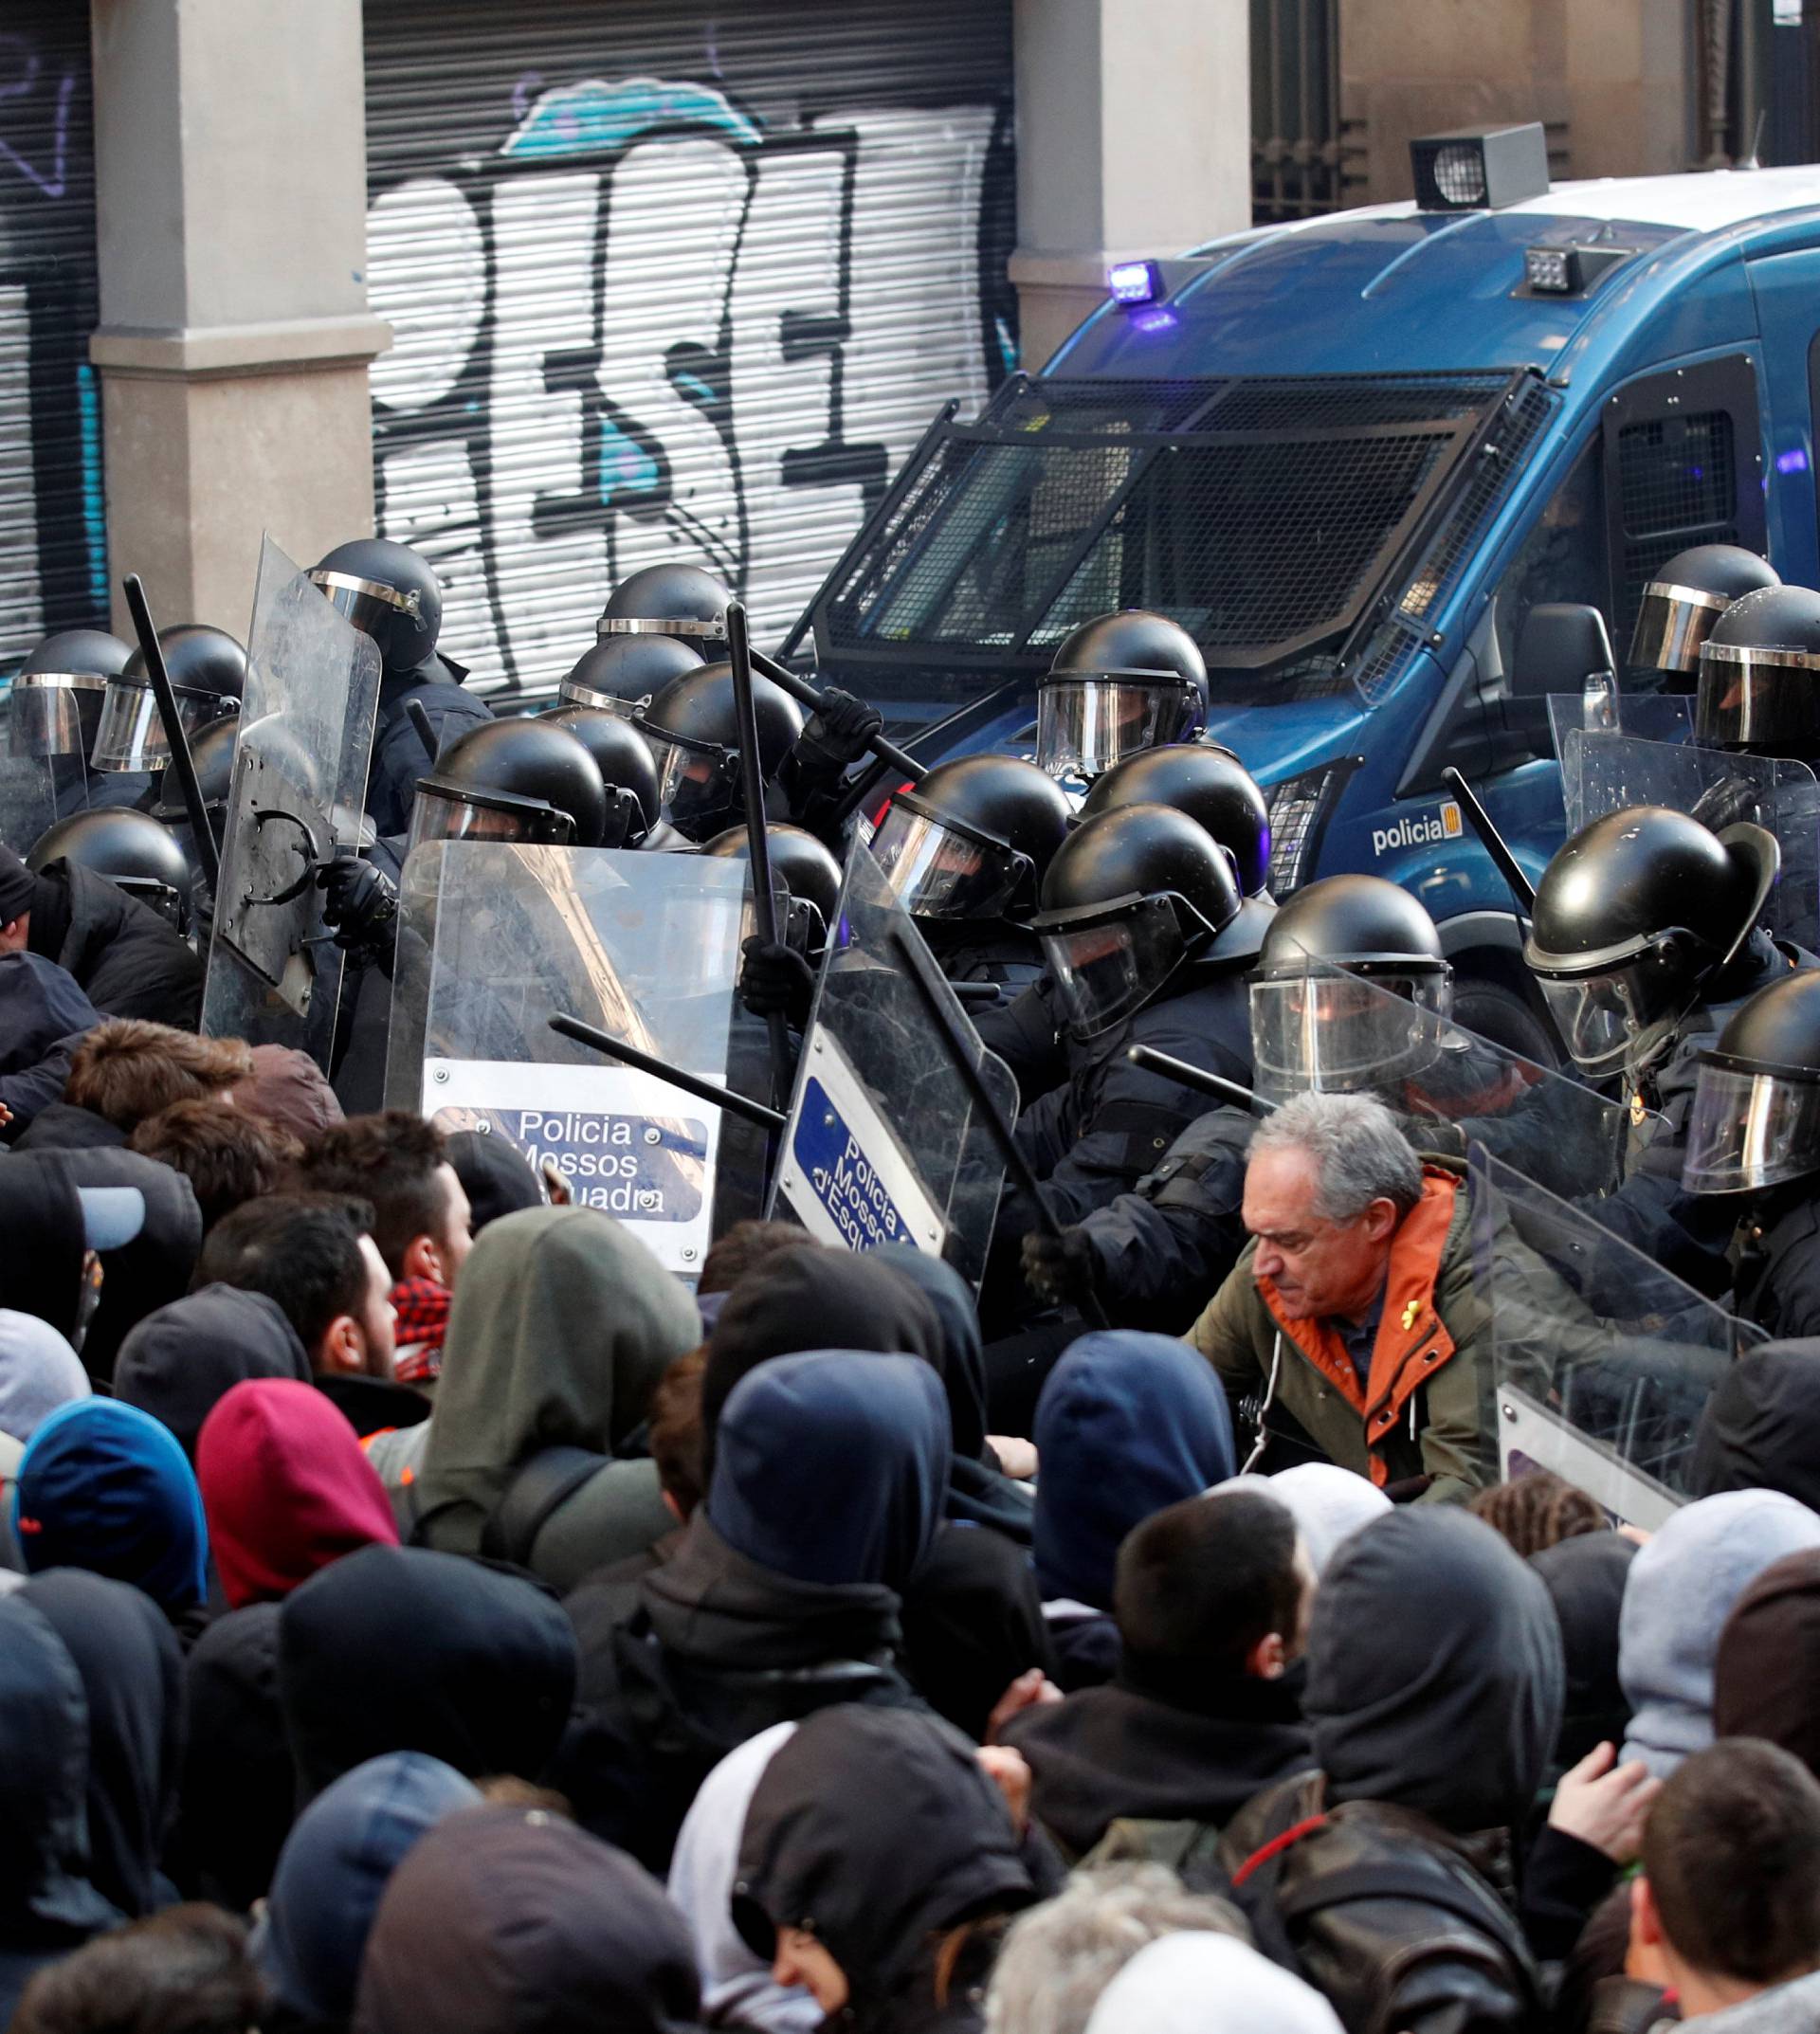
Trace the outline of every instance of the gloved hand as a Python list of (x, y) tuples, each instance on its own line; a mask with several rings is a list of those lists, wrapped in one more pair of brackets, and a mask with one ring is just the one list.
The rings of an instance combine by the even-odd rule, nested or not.
[(335, 933), (335, 944), (344, 952), (361, 958), (374, 958), (388, 950), (395, 936), (398, 899), (395, 885), (384, 872), (369, 862), (353, 855), (341, 855), (319, 870), (316, 881), (324, 893), (323, 920)]
[(792, 751), (799, 768), (814, 777), (837, 776), (866, 753), (869, 741), (881, 729), (883, 717), (878, 709), (845, 690), (829, 686), (822, 691), (818, 706), (808, 720)]
[(1043, 1232), (1028, 1232), (1022, 1241), (1022, 1270), (1027, 1284), (1039, 1298), (1050, 1305), (1079, 1305), (1094, 1297), (1097, 1262), (1092, 1244), (1084, 1230), (1077, 1226), (1065, 1229), (1058, 1238)]
[(755, 934), (743, 943), (744, 963), (737, 987), (746, 1008), (760, 1019), (781, 1011), (794, 1028), (801, 1030), (807, 1024), (815, 977), (808, 959), (782, 943), (768, 943)]

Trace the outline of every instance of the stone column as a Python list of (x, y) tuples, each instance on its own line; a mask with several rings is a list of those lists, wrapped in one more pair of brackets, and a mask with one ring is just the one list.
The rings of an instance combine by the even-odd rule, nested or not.
[(369, 313), (365, 279), (364, 85), (360, 0), (92, 0), (100, 322), (90, 343), (102, 389), (108, 543), (116, 627), (126, 625), (118, 581), (139, 572), (160, 625), (196, 619), (246, 635), (263, 530), (305, 566), (336, 541), (372, 532), (373, 501), (367, 363), (390, 343), (390, 328)]
[(1193, 244), (1251, 224), (1248, 0), (1015, 0), (1018, 237), (1010, 273), (1019, 292), (1023, 361), (1035, 370), (1102, 298), (1108, 264), (1136, 255), (1178, 253)]

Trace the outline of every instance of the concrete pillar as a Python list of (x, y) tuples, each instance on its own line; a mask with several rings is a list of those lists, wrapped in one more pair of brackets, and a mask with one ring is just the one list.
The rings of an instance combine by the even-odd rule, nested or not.
[(117, 627), (125, 622), (117, 582), (130, 571), (142, 574), (160, 623), (203, 620), (246, 635), (262, 530), (306, 566), (336, 541), (372, 532), (373, 508), (367, 362), (390, 343), (390, 328), (369, 313), (365, 279), (364, 87), (360, 0), (92, 0), (100, 319), (90, 348), (102, 386), (109, 554)]
[(1201, 241), (1251, 224), (1248, 0), (1015, 0), (1018, 236), (1010, 274), (1019, 292), (1023, 360), (1037, 368), (1104, 295), (1105, 269), (1112, 262), (1138, 255), (1175, 253)]

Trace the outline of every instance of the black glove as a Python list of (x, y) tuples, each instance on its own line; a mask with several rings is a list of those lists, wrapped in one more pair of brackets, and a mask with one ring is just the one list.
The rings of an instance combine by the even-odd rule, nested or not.
[(1026, 1234), (1022, 1243), (1022, 1269), (1025, 1280), (1034, 1294), (1046, 1304), (1079, 1306), (1094, 1298), (1097, 1260), (1089, 1238), (1083, 1229), (1074, 1226), (1055, 1238), (1042, 1231)]
[(336, 945), (350, 955), (372, 961), (389, 951), (395, 937), (398, 902), (397, 889), (390, 878), (371, 863), (353, 855), (341, 855), (318, 871), (317, 881), (324, 893), (323, 922), (334, 929)]
[(737, 987), (746, 1008), (760, 1019), (780, 1011), (798, 1031), (806, 1026), (815, 978), (814, 972), (806, 958), (782, 943), (768, 943), (755, 935), (743, 943), (744, 963)]
[(812, 777), (830, 777), (841, 773), (866, 753), (870, 741), (883, 726), (883, 717), (878, 709), (843, 689), (829, 687), (822, 691), (816, 710), (811, 714), (792, 751), (799, 768)]

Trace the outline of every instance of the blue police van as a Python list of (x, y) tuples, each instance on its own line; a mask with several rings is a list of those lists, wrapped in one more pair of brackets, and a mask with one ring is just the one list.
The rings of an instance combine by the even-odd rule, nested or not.
[(1235, 749), (1270, 796), (1275, 893), (1338, 870), (1381, 873), (1410, 887), (1438, 921), (1456, 970), (1461, 1021), (1551, 1058), (1520, 955), (1521, 930), (1508, 888), (1444, 786), (1445, 768), (1462, 771), (1533, 881), (1563, 838), (1563, 812), (1546, 696), (1578, 689), (1586, 674), (1518, 655), (1525, 615), (1538, 603), (1586, 603), (1602, 612), (1621, 667), (1643, 590), (1668, 557), (1696, 543), (1737, 542), (1766, 553), (1788, 581), (1818, 584), (1815, 418), (1820, 405), (1820, 167), (1548, 185), (1539, 128), (1437, 137), (1415, 145), (1418, 199), (1243, 232), (1172, 260), (1121, 265), (1107, 300), (1038, 373), (1012, 375), (975, 421), (940, 415), (798, 625), (824, 676), (871, 698), (925, 755), (1029, 745), (1034, 681), (1073, 626), (1113, 608), (1154, 608), (1186, 626), (1205, 651), (1213, 691), (1208, 736)]

